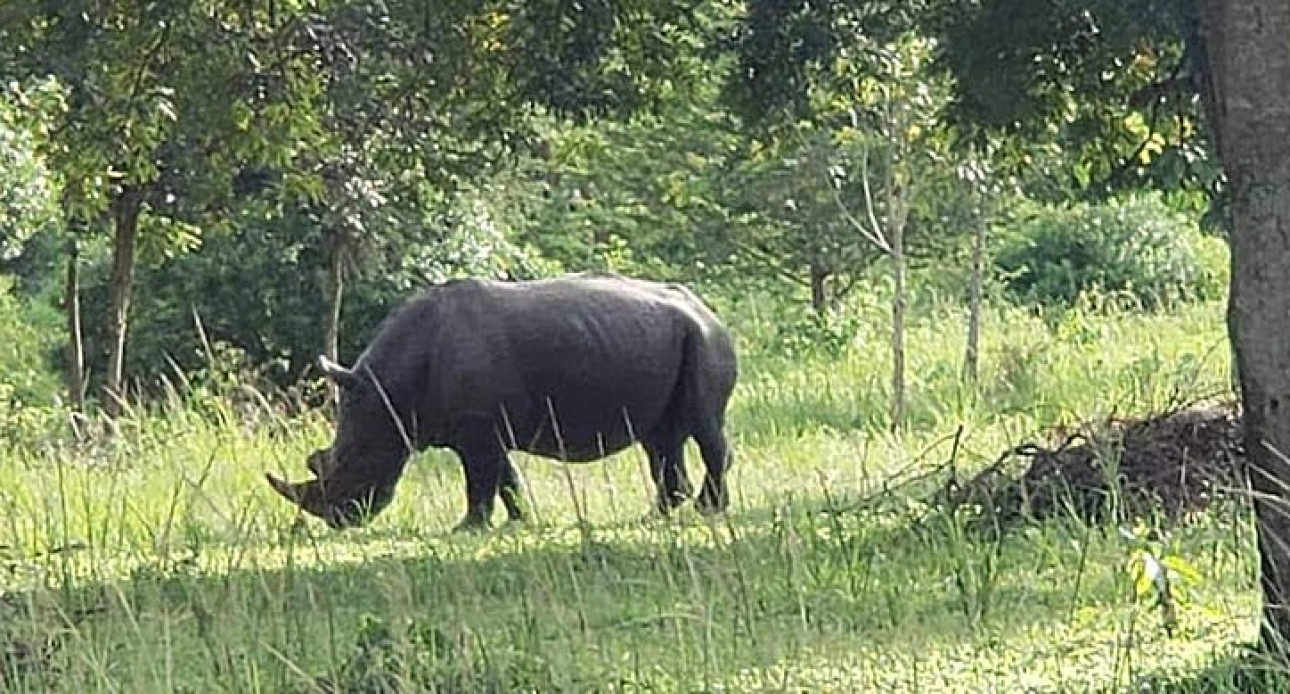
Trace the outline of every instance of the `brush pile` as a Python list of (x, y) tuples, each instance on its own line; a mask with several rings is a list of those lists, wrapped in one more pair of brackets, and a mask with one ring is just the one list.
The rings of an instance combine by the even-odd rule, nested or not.
[(1116, 506), (1130, 515), (1158, 513), (1175, 520), (1204, 509), (1242, 488), (1237, 473), (1243, 460), (1240, 419), (1233, 404), (1197, 405), (1141, 418), (1104, 420), (1085, 424), (1074, 431), (1054, 431), (1045, 444), (1027, 443), (1005, 452), (999, 459), (969, 479), (961, 481), (955, 473), (937, 493), (934, 501), (952, 508), (967, 506), (979, 509), (984, 520), (1003, 527), (1026, 519), (1039, 520), (1069, 513), (1089, 521), (1103, 521)]

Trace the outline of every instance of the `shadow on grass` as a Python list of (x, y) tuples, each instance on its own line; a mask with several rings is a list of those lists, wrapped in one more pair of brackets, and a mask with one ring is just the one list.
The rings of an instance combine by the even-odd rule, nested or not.
[[(482, 536), (413, 536), (388, 528), (338, 535), (313, 524), (304, 534), (285, 533), (277, 546), (206, 546), (175, 562), (135, 565), (128, 578), (7, 595), (0, 608), (0, 681), (33, 688), (230, 689), (321, 691), (573, 691), (617, 689), (712, 690), (740, 671), (887, 643), (894, 652), (940, 642), (949, 648), (987, 624), (994, 639), (1034, 622), (1065, 619), (1075, 608), (1117, 600), (1107, 573), (1084, 577), (1080, 595), (1063, 580), (1047, 580), (1036, 569), (1035, 548), (1019, 542), (985, 546), (968, 537), (818, 506), (754, 510), (708, 523), (691, 515), (675, 520), (653, 519), (598, 526), (504, 528)], [(56, 577), (77, 557), (49, 558), (44, 570)]]
[(1218, 658), (1200, 670), (1183, 674), (1161, 675), (1151, 676), (1140, 679), (1134, 687), (1134, 691), (1156, 694), (1224, 694), (1232, 693), (1251, 694), (1279, 694), (1290, 692), (1290, 670), (1285, 663), (1276, 663), (1258, 650), (1258, 644), (1235, 644), (1229, 654)]

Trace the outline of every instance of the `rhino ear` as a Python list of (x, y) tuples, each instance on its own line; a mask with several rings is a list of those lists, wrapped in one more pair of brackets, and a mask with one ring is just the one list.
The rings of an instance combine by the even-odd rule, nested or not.
[(358, 385), (361, 379), (351, 370), (338, 364), (330, 359), (325, 355), (320, 355), (319, 360), (320, 366), (324, 373), (344, 389), (351, 389)]

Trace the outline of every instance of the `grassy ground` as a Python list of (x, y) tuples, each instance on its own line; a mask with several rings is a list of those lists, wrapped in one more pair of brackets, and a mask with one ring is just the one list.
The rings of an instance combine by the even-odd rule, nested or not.
[[(23, 445), (0, 456), (0, 689), (89, 691), (971, 691), (1213, 691), (1231, 683), (1235, 646), (1256, 636), (1258, 600), (1251, 528), (1240, 514), (1214, 514), (1173, 530), (1168, 549), (1186, 558), (1200, 576), (1185, 587), (1180, 630), (1167, 635), (1151, 602), (1136, 598), (1126, 563), (1133, 548), (1113, 530), (1067, 521), (1029, 527), (995, 540), (966, 531), (960, 517), (923, 508), (908, 480), (952, 457), (967, 471), (1044, 428), (1110, 413), (1148, 412), (1191, 397), (1225, 394), (1229, 379), (1220, 305), (1205, 305), (1158, 317), (1078, 313), (1048, 323), (1016, 310), (991, 313), (979, 393), (959, 388), (961, 315), (927, 310), (911, 329), (912, 428), (903, 437), (886, 433), (887, 358), (880, 328), (861, 333), (853, 346), (834, 356), (771, 349), (774, 320), (753, 304), (731, 307), (743, 343), (744, 371), (729, 425), (737, 454), (731, 513), (710, 523), (688, 511), (672, 521), (653, 518), (643, 454), (635, 450), (602, 464), (569, 467), (518, 456), (538, 518), (531, 526), (465, 537), (446, 533), (464, 509), (460, 472), (449, 456), (429, 451), (409, 469), (394, 505), (369, 528), (336, 534), (313, 522), (293, 531), (295, 515), (261, 480), (266, 469), (301, 477), (305, 453), (329, 440), (323, 421), (283, 419), (249, 401), (202, 399), (129, 420), (113, 444), (95, 449)], [(879, 306), (863, 324), (883, 326)]]

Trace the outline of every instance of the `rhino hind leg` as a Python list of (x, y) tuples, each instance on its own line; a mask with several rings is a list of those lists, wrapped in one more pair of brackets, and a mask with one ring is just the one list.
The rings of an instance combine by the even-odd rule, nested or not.
[(708, 514), (724, 512), (728, 506), (729, 498), (725, 474), (731, 463), (731, 456), (727, 440), (720, 422), (713, 422), (695, 434), (706, 469), (705, 478), (696, 505), (701, 512)]
[(684, 453), (684, 439), (671, 435), (660, 441), (648, 441), (643, 443), (649, 459), (652, 477), (657, 489), (656, 505), (659, 512), (666, 515), (686, 501), (692, 495), (693, 490), (687, 474)]

